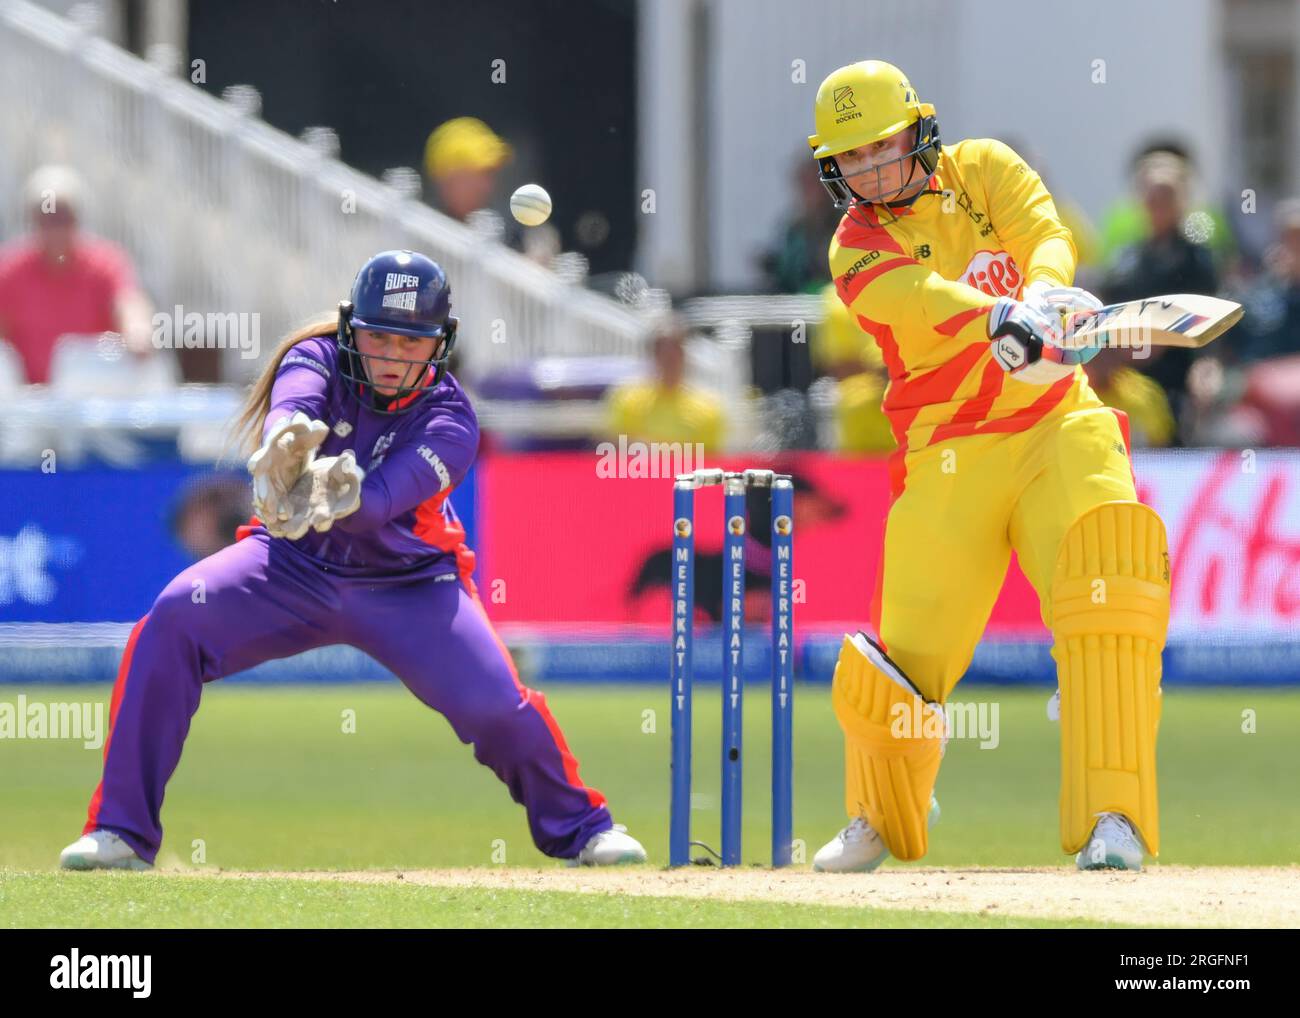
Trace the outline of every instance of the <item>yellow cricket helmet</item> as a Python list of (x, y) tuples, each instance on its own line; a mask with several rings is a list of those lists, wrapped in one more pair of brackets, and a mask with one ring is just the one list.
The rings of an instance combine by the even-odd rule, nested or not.
[(864, 200), (850, 189), (844, 180), (834, 157), (843, 152), (880, 141), (912, 126), (917, 130), (912, 149), (899, 161), (909, 161), (914, 157), (927, 176), (933, 174), (939, 160), (940, 146), (938, 127), (933, 105), (922, 102), (905, 74), (897, 67), (884, 61), (868, 60), (841, 67), (825, 78), (817, 91), (814, 110), (815, 133), (808, 138), (813, 157), (819, 161), (822, 180), (837, 207), (845, 210), (856, 200)]

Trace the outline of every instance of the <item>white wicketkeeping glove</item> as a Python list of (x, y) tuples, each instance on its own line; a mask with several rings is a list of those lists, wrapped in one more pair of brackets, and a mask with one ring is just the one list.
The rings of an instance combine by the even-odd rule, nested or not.
[(314, 459), (288, 493), (285, 500), (289, 515), (283, 520), (263, 522), (271, 535), (297, 541), (311, 528), (322, 533), (328, 531), (335, 521), (354, 513), (361, 505), (361, 485), (365, 476), (364, 470), (357, 464), (352, 450), (346, 450), (338, 456)]
[(253, 502), (258, 518), (267, 524), (288, 519), (289, 510), (285, 502), (287, 494), (315, 457), (315, 452), (329, 434), (329, 427), (324, 422), (311, 420), (303, 412), (296, 412), (273, 425), (262, 446), (248, 459), (247, 468), (252, 476)]

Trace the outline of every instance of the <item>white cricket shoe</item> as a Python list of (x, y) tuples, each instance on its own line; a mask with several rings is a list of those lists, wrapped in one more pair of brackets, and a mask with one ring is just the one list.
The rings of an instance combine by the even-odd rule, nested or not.
[(1140, 837), (1128, 819), (1121, 814), (1110, 812), (1100, 814), (1089, 841), (1076, 857), (1076, 867), (1081, 870), (1118, 869), (1136, 871), (1141, 871), (1144, 847)]
[(585, 845), (576, 859), (570, 861), (570, 865), (601, 866), (641, 863), (646, 862), (646, 853), (644, 847), (635, 839), (626, 833), (627, 829), (624, 825), (616, 824), (614, 826), (593, 836)]
[(151, 864), (140, 858), (133, 849), (117, 835), (106, 830), (97, 830), (83, 836), (63, 850), (60, 856), (60, 868), (72, 870), (113, 869), (147, 870), (152, 868)]
[[(890, 854), (882, 839), (864, 816), (859, 816), (851, 821), (839, 834), (816, 853), (813, 860), (813, 871), (846, 873), (873, 872)], [(940, 809), (936, 799), (933, 795), (926, 825), (931, 828), (939, 821)]]

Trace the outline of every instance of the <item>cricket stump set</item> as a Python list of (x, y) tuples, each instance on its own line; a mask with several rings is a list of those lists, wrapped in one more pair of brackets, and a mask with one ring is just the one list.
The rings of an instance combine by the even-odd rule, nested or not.
[(768, 489), (771, 500), (771, 539), (772, 867), (790, 865), (792, 848), (793, 746), (792, 712), (793, 678), (792, 580), (793, 486), (791, 477), (766, 470), (728, 472), (715, 468), (678, 475), (674, 487), (672, 577), (671, 716), (672, 720), (670, 866), (690, 863), (690, 828), (692, 744), (692, 686), (694, 675), (695, 545), (694, 494), (700, 488), (721, 484), (724, 497), (722, 676), (722, 826), (721, 863), (726, 867), (741, 863), (743, 744), (743, 656), (745, 607), (746, 494), (749, 487)]

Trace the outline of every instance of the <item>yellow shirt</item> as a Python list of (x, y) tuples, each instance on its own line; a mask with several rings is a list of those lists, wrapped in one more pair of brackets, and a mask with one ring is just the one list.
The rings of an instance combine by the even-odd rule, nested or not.
[(707, 450), (721, 451), (726, 422), (719, 401), (710, 394), (680, 386), (671, 390), (665, 389), (655, 381), (621, 385), (609, 396), (607, 417), (613, 433), (627, 435), (629, 440), (649, 442), (703, 443)]
[[(1025, 282), (1042, 279), (1057, 285), (1071, 285), (1077, 258), (1073, 242), (1040, 178), (1005, 143), (981, 138), (943, 147), (931, 189), (949, 194), (923, 195), (893, 223), (881, 226), (873, 210), (865, 209), (843, 217), (829, 249), (831, 272), (841, 300), (880, 347), (891, 378), (883, 404), (901, 448), (919, 448), (960, 435), (1017, 432), (1076, 408), (1100, 405), (1081, 368), (1052, 385), (1035, 385), (1010, 378), (991, 357), (986, 314), (997, 296), (1019, 296)], [(864, 213), (869, 225), (856, 221)]]
[(1131, 443), (1135, 446), (1164, 447), (1172, 441), (1175, 430), (1175, 422), (1167, 396), (1158, 382), (1131, 367), (1120, 367), (1113, 372), (1105, 385), (1097, 388), (1096, 393), (1105, 404), (1125, 412), (1129, 419)]

